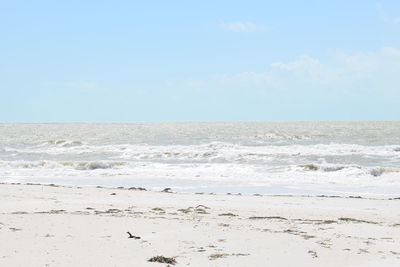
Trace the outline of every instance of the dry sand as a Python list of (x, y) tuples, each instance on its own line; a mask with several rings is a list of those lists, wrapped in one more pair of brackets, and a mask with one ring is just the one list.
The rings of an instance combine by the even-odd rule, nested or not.
[[(248, 196), (170, 193), (122, 189), (9, 184), (0, 184), (0, 266), (167, 266), (167, 263), (147, 262), (151, 257), (159, 255), (175, 258), (177, 266), (400, 266), (400, 199), (386, 199), (296, 196)], [(128, 238), (127, 231), (141, 239)]]

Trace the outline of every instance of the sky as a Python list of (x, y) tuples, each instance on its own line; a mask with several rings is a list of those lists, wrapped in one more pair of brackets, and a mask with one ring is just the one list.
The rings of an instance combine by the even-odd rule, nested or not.
[(172, 0), (166, 1), (104, 1), (98, 0), (40, 1), (0, 1), (0, 121), (22, 121), (26, 122), (47, 121), (266, 121), (291, 120), (400, 120), (400, 0), (371, 1), (367, 0), (251, 1), (207, 1)]

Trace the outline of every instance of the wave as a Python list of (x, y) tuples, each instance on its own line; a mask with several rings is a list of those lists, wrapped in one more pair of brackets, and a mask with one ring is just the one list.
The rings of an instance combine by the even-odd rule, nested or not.
[(400, 168), (392, 167), (368, 167), (356, 165), (351, 165), (329, 164), (316, 164), (312, 163), (310, 164), (306, 164), (300, 165), (298, 166), (304, 169), (302, 170), (311, 171), (333, 172), (350, 170), (354, 171), (354, 170), (358, 171), (361, 175), (365, 173), (373, 176), (376, 177), (380, 176), (385, 173), (400, 173)]
[(394, 167), (374, 167), (362, 166), (354, 164), (332, 164), (326, 163), (318, 164), (314, 163), (297, 165), (282, 165), (278, 166), (272, 165), (246, 165), (231, 163), (232, 164), (220, 163), (199, 164), (161, 163), (150, 163), (126, 161), (101, 160), (97, 161), (53, 161), (49, 160), (27, 161), (18, 160), (16, 161), (0, 161), (0, 173), (21, 170), (65, 170), (86, 171), (107, 170), (105, 169), (116, 170), (123, 170), (128, 173), (134, 170), (137, 170), (145, 166), (151, 170), (151, 166), (163, 168), (170, 168), (168, 167), (187, 169), (190, 165), (194, 168), (202, 166), (206, 168), (221, 166), (232, 166), (230, 168), (255, 170), (262, 168), (262, 172), (266, 174), (287, 173), (296, 173), (300, 174), (306, 172), (334, 173), (338, 172), (345, 176), (358, 176), (369, 175), (377, 177), (387, 173), (400, 173), (400, 168)]
[(151, 181), (162, 184), (171, 182), (180, 186), (186, 185), (191, 186), (207, 187), (212, 185), (219, 186), (267, 187), (277, 185), (287, 185), (293, 188), (303, 185), (307, 187), (322, 186), (351, 186), (355, 188), (383, 186), (387, 187), (400, 186), (400, 168), (378, 167), (338, 164), (306, 164), (300, 165), (296, 164), (288, 165), (251, 164), (231, 163), (183, 163), (117, 161), (105, 160), (79, 161), (52, 161), (48, 160), (32, 161), (0, 161), (0, 181), (20, 180), (31, 181), (49, 181), (56, 183), (56, 181), (65, 181), (79, 184), (118, 183), (142, 184)]
[(61, 165), (66, 166), (70, 166), (77, 170), (88, 170), (105, 169), (109, 169), (125, 165), (127, 164), (127, 162), (113, 161), (93, 161), (85, 162), (87, 161), (78, 162), (68, 161), (65, 161), (61, 162), (57, 162)]
[(326, 165), (308, 164), (304, 164), (299, 166), (302, 167), (306, 170), (315, 171), (320, 170), (326, 172), (333, 172), (342, 170), (346, 168), (352, 168), (356, 167), (357, 168), (362, 168), (359, 166), (355, 166), (333, 165)]
[(400, 173), (400, 168), (390, 167), (380, 167), (378, 168), (374, 168), (370, 170), (370, 174), (376, 177), (379, 176), (380, 176), (385, 173)]
[(28, 153), (59, 154), (69, 152), (78, 153), (82, 151), (96, 153), (112, 153), (121, 154), (126, 156), (130, 155), (134, 157), (140, 155), (173, 157), (174, 156), (186, 155), (190, 157), (197, 157), (202, 156), (207, 157), (222, 153), (246, 156), (273, 155), (311, 155), (324, 156), (329, 155), (333, 156), (348, 155), (379, 156), (392, 156), (400, 159), (400, 147), (391, 145), (383, 146), (367, 146), (352, 144), (340, 144), (336, 143), (324, 144), (302, 145), (298, 144), (286, 145), (273, 145), (269, 144), (247, 145), (223, 142), (213, 142), (204, 144), (192, 145), (158, 145), (136, 144), (95, 145), (76, 140), (51, 140), (38, 146), (28, 147), (5, 147), (4, 151), (8, 152), (23, 153)]
[[(249, 146), (224, 142), (214, 142), (197, 145), (165, 145), (131, 144), (97, 145), (84, 143), (80, 141), (62, 140), (51, 140), (51, 145), (47, 144), (40, 147), (5, 147), (0, 153), (0, 160), (27, 160), (33, 162), (42, 160), (53, 161), (55, 165), (64, 165), (60, 162), (76, 161), (80, 159), (83, 163), (76, 163), (74, 168), (88, 170), (107, 169), (119, 166), (111, 166), (109, 162), (126, 162), (130, 163), (137, 162), (175, 164), (192, 164), (223, 163), (274, 166), (299, 166), (305, 170), (313, 171), (334, 172), (351, 168), (355, 170), (361, 166), (376, 166), (375, 170), (368, 170), (372, 176), (378, 176), (384, 173), (377, 168), (389, 165), (395, 166), (400, 164), (400, 153), (394, 150), (399, 146), (367, 146), (343, 144), (287, 145)], [(303, 164), (308, 162), (316, 164)], [(34, 163), (23, 163), (28, 165)]]
[(0, 161), (0, 167), (6, 168), (25, 169), (42, 169), (71, 168), (77, 170), (87, 170), (108, 169), (117, 168), (128, 164), (127, 162), (115, 161), (51, 161), (42, 160), (38, 161), (31, 161), (33, 162), (25, 161)]
[(45, 144), (51, 145), (55, 145), (64, 147), (68, 147), (79, 146), (83, 145), (83, 143), (82, 141), (74, 140), (50, 140), (43, 144), (41, 145), (47, 145)]

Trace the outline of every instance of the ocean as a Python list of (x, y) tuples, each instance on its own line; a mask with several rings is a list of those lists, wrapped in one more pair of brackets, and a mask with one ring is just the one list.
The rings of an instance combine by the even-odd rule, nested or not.
[(49, 183), (81, 186), (146, 187), (158, 190), (167, 187), (175, 191), (186, 192), (264, 194), (391, 195), (400, 196), (400, 121), (314, 122), (152, 122), (112, 123), (0, 123), (0, 182), (11, 183)]

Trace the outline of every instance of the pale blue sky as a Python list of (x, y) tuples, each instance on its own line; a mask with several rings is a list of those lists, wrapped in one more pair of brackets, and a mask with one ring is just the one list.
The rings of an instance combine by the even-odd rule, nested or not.
[(339, 1), (160, 1), (0, 1), (0, 121), (138, 121), (293, 120), (355, 120), (400, 119), (400, 1), (371, 1), (367, 0)]

